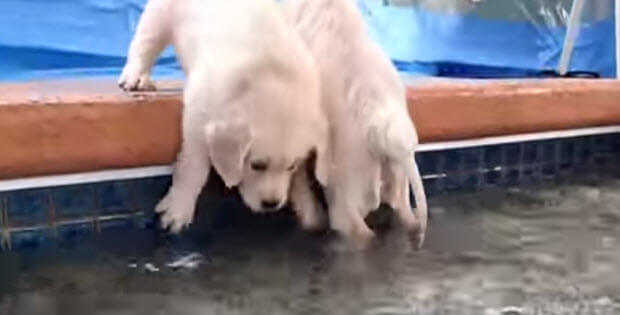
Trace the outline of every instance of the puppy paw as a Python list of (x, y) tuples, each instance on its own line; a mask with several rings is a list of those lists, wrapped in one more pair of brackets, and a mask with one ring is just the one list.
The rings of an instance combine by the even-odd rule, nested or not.
[(414, 215), (412, 211), (405, 208), (402, 208), (405, 210), (398, 210), (398, 220), (403, 229), (409, 234), (416, 248), (420, 249), (423, 246), (425, 238), (426, 226), (423, 227), (420, 220)]
[(313, 207), (315, 208), (300, 212), (299, 217), (299, 221), (301, 226), (303, 230), (310, 231), (317, 231), (325, 229), (327, 226), (327, 219), (325, 214), (322, 210), (317, 207)]
[(373, 231), (366, 227), (367, 228), (363, 228), (357, 229), (345, 236), (347, 246), (350, 251), (362, 251), (367, 249), (375, 238), (375, 235)]
[(187, 198), (181, 198), (175, 197), (170, 191), (158, 204), (154, 210), (161, 215), (161, 227), (168, 230), (172, 233), (177, 234), (191, 224), (193, 220), (194, 210), (193, 205), (182, 200), (187, 200)]
[(155, 86), (150, 79), (150, 73), (138, 70), (138, 67), (134, 66), (129, 62), (124, 68), (120, 77), (118, 81), (118, 86), (125, 91), (152, 91), (156, 90)]
[(317, 231), (324, 230), (327, 226), (327, 221), (325, 215), (323, 214), (318, 213), (318, 214), (312, 216), (308, 216), (304, 218), (300, 219), (301, 228), (307, 231)]
[(409, 236), (413, 245), (414, 245), (416, 249), (421, 249), (423, 246), (425, 241), (426, 227), (421, 225), (421, 222), (417, 219), (405, 221), (401, 219), (401, 223)]
[(420, 229), (420, 223), (418, 219), (416, 219), (416, 217), (412, 215), (401, 215), (403, 216), (399, 216), (400, 222), (400, 223), (405, 230), (411, 233), (417, 233)]
[(427, 229), (427, 225), (428, 223), (426, 220), (423, 222), (416, 217), (415, 226), (413, 230), (411, 231), (414, 231), (415, 239), (417, 242), (417, 248), (420, 249), (423, 247), (425, 241)]
[(418, 228), (418, 230), (414, 233), (412, 234), (413, 238), (412, 241), (415, 245), (417, 249), (421, 249), (423, 247), (425, 240), (425, 236), (426, 232), (425, 229)]

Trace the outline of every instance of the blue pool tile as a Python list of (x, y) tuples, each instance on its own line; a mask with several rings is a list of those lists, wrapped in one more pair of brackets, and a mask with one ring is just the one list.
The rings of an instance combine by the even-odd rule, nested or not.
[(563, 159), (573, 158), (575, 154), (576, 150), (576, 141), (570, 139), (561, 143), (560, 144), (560, 158)]
[(510, 169), (505, 171), (505, 184), (509, 186), (516, 186), (520, 184), (521, 180), (521, 175), (519, 170), (517, 169)]
[(527, 165), (531, 165), (537, 162), (539, 158), (539, 153), (538, 144), (533, 142), (527, 142), (522, 144), (523, 158), (524, 159), (520, 162), (523, 164)]
[(439, 164), (441, 160), (441, 155), (436, 152), (424, 152), (416, 154), (416, 161), (418, 164), (420, 171), (421, 175), (432, 175), (437, 174)]
[(544, 141), (540, 144), (542, 147), (542, 161), (546, 163), (554, 163), (557, 159), (558, 158), (556, 150), (556, 144), (558, 144), (554, 141)]
[(435, 195), (439, 193), (438, 184), (438, 179), (436, 178), (431, 178), (427, 179), (423, 179), (423, 185), (427, 196), (431, 196)]
[(53, 234), (50, 229), (46, 228), (42, 228), (40, 229), (29, 230), (15, 231), (11, 232), (10, 238), (11, 248), (12, 250), (29, 249), (35, 249), (43, 247), (52, 243), (53, 239)]
[(6, 195), (2, 193), (0, 193), (0, 232), (1, 232), (4, 226), (5, 207), (6, 201)]
[(537, 184), (541, 182), (542, 180), (542, 170), (540, 166), (533, 166), (529, 167), (523, 168), (521, 173), (522, 181), (526, 184)]
[(484, 149), (484, 154), (485, 166), (490, 169), (494, 168), (501, 165), (502, 161), (501, 146), (489, 146)]
[(120, 218), (122, 219), (118, 219), (104, 220), (99, 222), (99, 224), (101, 232), (120, 230), (132, 229), (135, 228), (135, 224), (133, 218)]
[(574, 171), (576, 164), (575, 166), (574, 160), (571, 160), (567, 159), (565, 160), (561, 160), (557, 167), (558, 167), (558, 171), (562, 173), (563, 174), (568, 174)]
[(483, 155), (482, 157), (483, 151), (481, 148), (469, 148), (460, 150), (460, 154), (462, 158), (463, 162), (463, 169), (466, 171), (478, 171), (482, 167)]
[(463, 188), (468, 191), (478, 190), (480, 188), (481, 184), (480, 176), (478, 174), (474, 173), (469, 173), (471, 174), (465, 174), (463, 177)]
[(73, 241), (81, 239), (89, 236), (93, 234), (94, 228), (92, 222), (83, 222), (79, 223), (73, 223), (58, 225), (56, 229), (58, 237), (60, 241)]
[(593, 161), (595, 167), (599, 169), (604, 169), (611, 165), (612, 158), (610, 155), (604, 154), (598, 154), (594, 156)]
[(12, 192), (8, 195), (7, 210), (7, 216), (8, 224), (12, 227), (18, 227), (29, 226), (48, 223), (49, 213), (49, 195), (47, 189), (37, 189), (33, 190), (27, 190)]
[(95, 185), (96, 197), (98, 201), (98, 209), (99, 214), (103, 215), (123, 213), (128, 213), (132, 211), (131, 189), (130, 184), (126, 181), (116, 181), (112, 182), (108, 182)]
[(612, 153), (613, 151), (613, 140), (610, 135), (603, 135), (595, 138), (593, 143), (595, 151), (599, 153), (608, 154)]
[(612, 138), (611, 143), (612, 141), (611, 148), (612, 150), (614, 155), (620, 157), (620, 134), (614, 134), (613, 136), (612, 134)]
[(460, 169), (462, 161), (462, 158), (460, 150), (449, 150), (451, 151), (447, 151), (443, 152), (445, 160), (444, 159), (443, 171), (448, 172), (456, 172)]
[(72, 219), (90, 216), (94, 215), (95, 207), (93, 187), (90, 185), (76, 185), (74, 186), (60, 187), (53, 189), (52, 193), (57, 219)]
[(6, 195), (2, 193), (0, 193), (0, 251), (7, 250), (8, 248), (8, 239), (5, 239), (6, 237), (4, 233), (5, 226), (5, 222), (4, 218), (5, 214)]
[(152, 214), (156, 205), (166, 194), (171, 184), (171, 176), (162, 176), (160, 177), (148, 178), (137, 180), (134, 185), (136, 190), (137, 204), (138, 210), (142, 211), (146, 214)]
[(144, 213), (139, 215), (135, 218), (135, 226), (141, 229), (153, 229), (157, 227), (158, 220), (158, 216), (154, 213), (156, 212), (151, 211), (151, 212)]
[(455, 176), (450, 176), (442, 178), (440, 184), (442, 186), (441, 189), (448, 192), (457, 191), (461, 189), (462, 188), (462, 184), (460, 180), (457, 175), (453, 175)]
[(544, 178), (549, 179), (555, 176), (557, 171), (556, 164), (551, 162), (550, 163), (546, 163), (542, 165), (542, 174)]
[(579, 143), (577, 155), (578, 158), (580, 163), (585, 164), (589, 163), (591, 160), (594, 152), (593, 151), (593, 145), (591, 139), (587, 138), (583, 138)]
[(503, 146), (503, 150), (505, 165), (503, 166), (516, 166), (520, 164), (521, 160), (521, 155), (522, 145), (518, 143), (516, 144), (510, 144)]
[(501, 171), (497, 171), (493, 170), (494, 171), (490, 171), (484, 174), (485, 184), (488, 185), (499, 185), (501, 180)]
[(563, 172), (568, 172), (573, 168), (575, 160), (576, 145), (575, 141), (568, 140), (560, 144), (559, 169)]

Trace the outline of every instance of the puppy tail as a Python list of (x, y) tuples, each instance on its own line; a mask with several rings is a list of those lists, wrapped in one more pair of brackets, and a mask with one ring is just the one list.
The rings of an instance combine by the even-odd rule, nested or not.
[(416, 162), (414, 156), (412, 156), (405, 162), (407, 163), (406, 167), (408, 174), (409, 181), (416, 203), (416, 213), (419, 221), (418, 234), (418, 248), (422, 247), (424, 243), (428, 219), (428, 212), (427, 201), (422, 179)]
[(424, 242), (428, 218), (428, 210), (426, 197), (422, 179), (415, 158), (415, 150), (418, 144), (418, 138), (416, 130), (407, 113), (388, 112), (385, 108), (381, 111), (376, 112), (370, 125), (368, 131), (368, 136), (369, 146), (372, 152), (380, 158), (395, 161), (401, 164), (406, 172), (416, 203), (416, 216), (419, 221), (418, 247), (422, 246)]

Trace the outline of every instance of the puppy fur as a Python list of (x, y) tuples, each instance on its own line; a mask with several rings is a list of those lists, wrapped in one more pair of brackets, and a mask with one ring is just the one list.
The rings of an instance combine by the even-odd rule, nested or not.
[(237, 186), (244, 201), (255, 212), (280, 210), (287, 201), (292, 175), (311, 153), (316, 153), (315, 177), (324, 184), (327, 180), (327, 121), (320, 104), (320, 83), (314, 62), (298, 35), (285, 20), (276, 2), (260, 0), (149, 0), (139, 22), (136, 33), (130, 45), (127, 62), (118, 83), (124, 90), (149, 90), (155, 88), (150, 79), (150, 71), (156, 58), (167, 45), (172, 44), (186, 76), (186, 83), (183, 94), (182, 137), (181, 149), (174, 164), (173, 182), (167, 194), (156, 207), (156, 211), (162, 214), (162, 226), (176, 233), (192, 222), (197, 198), (213, 166), (228, 187)]
[[(363, 20), (353, 0), (289, 0), (284, 2), (285, 15), (294, 26), (312, 53), (319, 69), (321, 79), (322, 103), (328, 116), (330, 128), (330, 158), (333, 164), (330, 169), (328, 185), (325, 190), (331, 228), (342, 234), (356, 248), (364, 248), (372, 238), (373, 234), (363, 219), (383, 202), (390, 205), (397, 213), (400, 220), (409, 231), (415, 232), (418, 247), (423, 245), (427, 222), (427, 205), (421, 178), (413, 156), (418, 143), (417, 133), (408, 113), (405, 87), (390, 60), (377, 44), (368, 36)], [(298, 196), (294, 193), (290, 196), (300, 212), (317, 210), (316, 200), (296, 200)], [(411, 183), (417, 206), (416, 217), (412, 211), (409, 198), (409, 187)], [(302, 179), (294, 182), (292, 191), (307, 190), (296, 185), (306, 185)]]

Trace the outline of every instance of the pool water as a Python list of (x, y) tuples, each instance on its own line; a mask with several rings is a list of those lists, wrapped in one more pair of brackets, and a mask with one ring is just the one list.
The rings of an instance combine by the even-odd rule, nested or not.
[(43, 249), (0, 254), (0, 314), (116, 315), (137, 314), (479, 314), (620, 314), (620, 179), (584, 179), (579, 181), (528, 188), (492, 189), (481, 192), (440, 195), (430, 199), (432, 217), (425, 249), (418, 251), (413, 249), (407, 237), (396, 228), (386, 229), (368, 252), (355, 254), (335, 251), (333, 236), (318, 234), (308, 234), (298, 231), (291, 215), (252, 216), (238, 206), (239, 200), (213, 202), (218, 209), (201, 209), (199, 223), (182, 238), (166, 237), (152, 231), (116, 231), (97, 237)]

